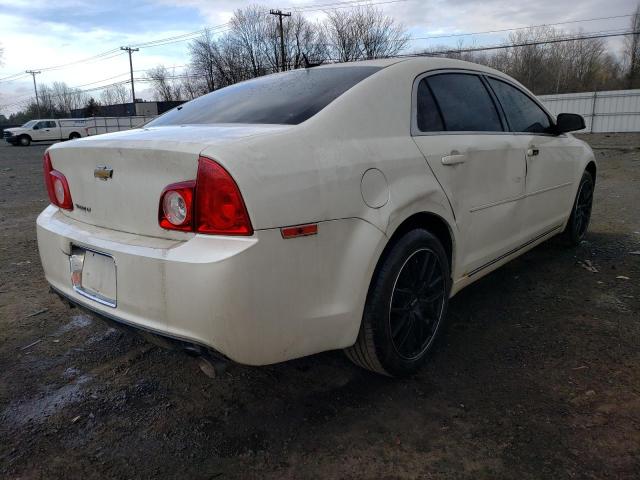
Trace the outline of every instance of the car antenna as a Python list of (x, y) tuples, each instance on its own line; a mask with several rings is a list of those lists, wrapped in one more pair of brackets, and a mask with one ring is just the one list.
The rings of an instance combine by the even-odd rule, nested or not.
[(310, 62), (308, 58), (305, 53), (302, 53), (305, 65), (305, 68), (311, 68), (322, 65), (323, 61), (317, 62), (319, 63), (314, 63)]

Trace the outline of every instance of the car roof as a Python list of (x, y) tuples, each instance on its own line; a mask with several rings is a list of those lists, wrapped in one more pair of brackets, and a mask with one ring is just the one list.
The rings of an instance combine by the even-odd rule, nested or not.
[(411, 56), (381, 59), (367, 60), (337, 63), (323, 65), (313, 68), (337, 68), (355, 66), (368, 66), (384, 68), (401, 63), (405, 65), (409, 64), (420, 68), (424, 71), (443, 69), (463, 69), (481, 71), (495, 74), (501, 76), (506, 76), (504, 73), (483, 65), (466, 61), (442, 57), (415, 55), (417, 56)]

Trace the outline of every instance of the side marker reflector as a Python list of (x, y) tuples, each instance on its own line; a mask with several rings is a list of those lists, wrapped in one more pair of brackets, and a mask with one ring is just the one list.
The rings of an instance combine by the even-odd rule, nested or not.
[(304, 236), (316, 235), (318, 232), (318, 224), (306, 224), (308, 225), (303, 225), (288, 227), (281, 228), (281, 234), (284, 239), (294, 238)]

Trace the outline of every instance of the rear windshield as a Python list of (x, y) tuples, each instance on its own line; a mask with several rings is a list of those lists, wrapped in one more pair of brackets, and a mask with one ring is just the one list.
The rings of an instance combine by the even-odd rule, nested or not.
[(299, 124), (314, 115), (347, 90), (380, 69), (380, 67), (362, 66), (308, 69), (301, 69), (258, 78), (232, 85), (200, 97), (170, 111), (148, 124), (148, 127), (174, 125), (232, 123), (253, 124)]

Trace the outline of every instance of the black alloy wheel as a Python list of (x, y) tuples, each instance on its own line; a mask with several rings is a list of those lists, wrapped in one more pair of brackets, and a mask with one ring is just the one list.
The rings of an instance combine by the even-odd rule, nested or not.
[(389, 326), (393, 346), (400, 357), (410, 361), (420, 357), (428, 348), (433, 340), (440, 321), (445, 299), (445, 283), (442, 269), (438, 256), (429, 249), (425, 248), (414, 252), (405, 262), (397, 277), (391, 299), (389, 315)]

